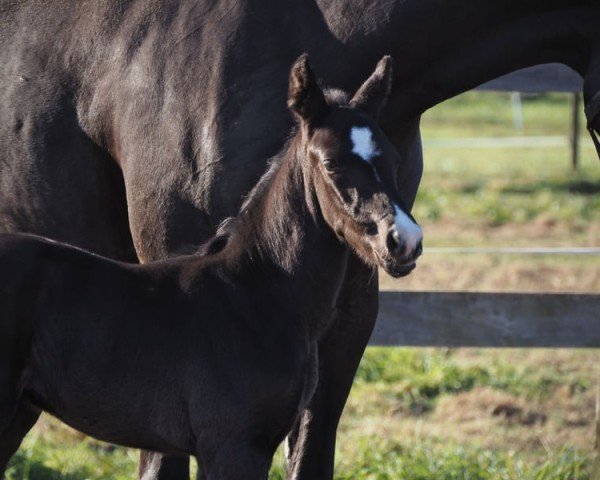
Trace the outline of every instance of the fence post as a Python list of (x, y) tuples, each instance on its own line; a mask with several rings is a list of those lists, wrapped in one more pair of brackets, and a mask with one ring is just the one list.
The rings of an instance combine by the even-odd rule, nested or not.
[(521, 97), (521, 92), (511, 92), (510, 95), (513, 117), (513, 123), (515, 130), (519, 133), (523, 133), (524, 124)]
[(572, 98), (572, 128), (570, 137), (571, 149), (571, 154), (572, 166), (573, 170), (577, 170), (578, 166), (579, 152), (579, 144), (580, 128), (579, 113), (581, 101), (581, 97), (580, 93), (574, 93)]

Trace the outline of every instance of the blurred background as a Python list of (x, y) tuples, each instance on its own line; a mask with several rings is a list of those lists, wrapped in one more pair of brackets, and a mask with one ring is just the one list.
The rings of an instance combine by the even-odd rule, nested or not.
[[(425, 230), (425, 252), (414, 274), (400, 281), (381, 275), (382, 290), (447, 290), (555, 292), (600, 292), (600, 256), (461, 254), (426, 253), (431, 247), (600, 247), (600, 163), (588, 134), (582, 127), (578, 168), (573, 170), (569, 137), (572, 126), (572, 95), (559, 93), (519, 97), (507, 93), (469, 92), (427, 112), (422, 123), (425, 169), (422, 183), (413, 213)], [(339, 430), (336, 479), (464, 480), (469, 479), (590, 479), (593, 456), (595, 396), (599, 377), (599, 350), (369, 348), (361, 365)], [(8, 479), (134, 479), (138, 457), (137, 451), (112, 447), (87, 438), (44, 416), (28, 437), (8, 470)], [(284, 479), (283, 454), (279, 451), (270, 478)], [(581, 111), (581, 125), (586, 125)]]

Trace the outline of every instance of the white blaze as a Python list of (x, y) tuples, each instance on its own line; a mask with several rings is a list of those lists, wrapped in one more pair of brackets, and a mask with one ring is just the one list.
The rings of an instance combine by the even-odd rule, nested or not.
[(379, 175), (375, 168), (374, 164), (372, 163), (372, 159), (380, 153), (373, 139), (373, 135), (371, 129), (368, 127), (353, 127), (350, 133), (350, 137), (353, 145), (352, 152), (360, 157), (371, 166), (375, 174), (377, 180), (381, 182)]
[(423, 237), (421, 228), (398, 206), (394, 204), (395, 214), (395, 226), (398, 233), (406, 242), (408, 251), (414, 251), (416, 248), (419, 242), (421, 242)]
[[(373, 139), (373, 133), (369, 127), (353, 127), (350, 133), (350, 137), (353, 145), (352, 152), (357, 155), (371, 166), (378, 182), (382, 181), (372, 161), (375, 157), (381, 153)], [(394, 205), (395, 213), (395, 224), (397, 235), (403, 239), (406, 243), (408, 251), (413, 251), (417, 248), (418, 243), (422, 241), (422, 230), (398, 205)]]

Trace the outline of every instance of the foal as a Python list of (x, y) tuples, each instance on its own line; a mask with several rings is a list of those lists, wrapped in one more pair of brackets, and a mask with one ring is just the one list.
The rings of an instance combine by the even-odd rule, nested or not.
[(317, 343), (326, 329), (343, 278), (350, 248), (367, 263), (380, 266), (393, 276), (408, 275), (421, 251), (421, 230), (402, 206), (394, 188), (382, 180), (392, 176), (397, 153), (369, 115), (376, 116), (386, 99), (391, 85), (391, 61), (387, 56), (349, 102), (339, 93), (323, 93), (304, 55), (295, 62), (290, 75), (288, 104), (299, 124), (289, 142), (247, 198), (237, 218), (229, 220), (199, 254), (143, 265), (131, 265), (112, 261), (75, 248), (28, 235), (4, 235), (0, 240), (0, 474), (41, 411), (46, 411), (81, 431), (108, 442), (169, 453), (195, 455), (201, 468), (200, 476), (211, 480), (266, 479), (273, 454), (313, 394), (317, 379)]

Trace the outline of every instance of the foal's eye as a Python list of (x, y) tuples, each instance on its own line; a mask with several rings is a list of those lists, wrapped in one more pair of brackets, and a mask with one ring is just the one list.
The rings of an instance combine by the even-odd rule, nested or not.
[(339, 171), (339, 167), (335, 161), (336, 160), (330, 159), (324, 159), (322, 162), (325, 168), (328, 173), (336, 173)]

